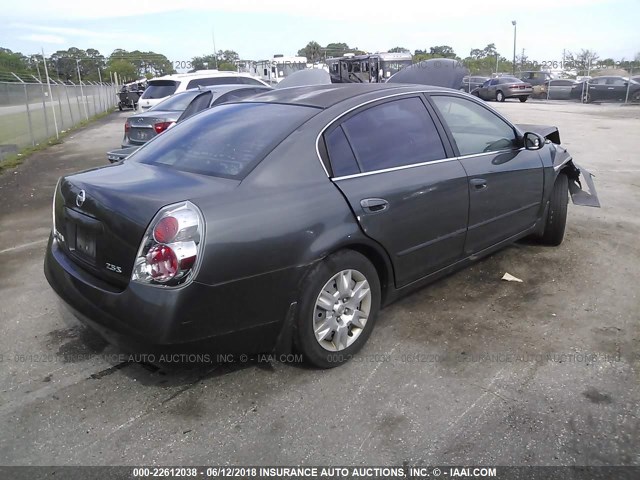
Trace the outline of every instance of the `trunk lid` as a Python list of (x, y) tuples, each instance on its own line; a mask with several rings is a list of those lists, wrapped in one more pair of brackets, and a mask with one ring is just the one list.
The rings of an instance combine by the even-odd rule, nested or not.
[(130, 127), (127, 135), (130, 141), (137, 143), (144, 143), (150, 140), (157, 135), (156, 131), (154, 129), (154, 125), (158, 123), (171, 122), (175, 122), (182, 112), (178, 111), (157, 111), (154, 110), (130, 117), (127, 121)]
[(186, 200), (190, 200), (197, 205), (197, 198), (226, 194), (238, 185), (239, 181), (178, 171), (168, 167), (154, 166), (131, 162), (123, 162), (62, 178), (59, 184), (55, 204), (55, 228), (62, 236), (61, 245), (73, 261), (96, 276), (118, 287), (125, 288), (129, 281), (135, 258), (144, 234), (149, 224), (158, 211), (164, 206)]

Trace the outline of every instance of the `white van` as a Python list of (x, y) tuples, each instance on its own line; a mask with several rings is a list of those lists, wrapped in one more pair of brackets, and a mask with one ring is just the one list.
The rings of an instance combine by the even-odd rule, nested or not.
[(253, 77), (249, 74), (230, 71), (206, 70), (200, 70), (192, 73), (176, 74), (159, 77), (148, 80), (148, 85), (138, 102), (137, 112), (142, 112), (147, 110), (173, 94), (201, 86), (236, 84), (259, 85), (263, 86), (267, 84), (261, 80)]

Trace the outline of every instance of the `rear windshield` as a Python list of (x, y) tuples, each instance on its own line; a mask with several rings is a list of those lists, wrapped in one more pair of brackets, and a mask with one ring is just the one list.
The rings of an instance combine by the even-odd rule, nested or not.
[(149, 109), (149, 111), (153, 110), (158, 111), (158, 110), (167, 111), (179, 111), (181, 112), (185, 110), (189, 104), (200, 92), (199, 90), (194, 90), (176, 94), (166, 99)]
[(263, 85), (262, 83), (249, 77), (237, 76), (218, 76), (218, 77), (194, 79), (189, 81), (186, 88), (189, 89), (196, 88), (200, 86), (229, 85), (243, 84), (256, 85)]
[(500, 83), (502, 84), (509, 83), (523, 83), (522, 80), (512, 77), (501, 77), (500, 79)]
[(149, 81), (148, 86), (141, 97), (145, 99), (159, 99), (164, 98), (173, 94), (177, 88), (179, 82), (171, 80), (156, 80), (154, 81)]
[(128, 160), (153, 165), (170, 167), (183, 171), (228, 178), (241, 179), (288, 135), (318, 111), (314, 108), (290, 105), (263, 103), (238, 103), (218, 106), (186, 120), (148, 143)]

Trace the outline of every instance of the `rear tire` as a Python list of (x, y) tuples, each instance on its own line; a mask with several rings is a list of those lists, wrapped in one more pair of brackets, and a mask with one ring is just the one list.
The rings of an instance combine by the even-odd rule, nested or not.
[(560, 174), (556, 180), (551, 195), (545, 224), (545, 228), (540, 240), (542, 244), (553, 246), (559, 246), (563, 241), (566, 224), (568, 201), (568, 177), (564, 174)]
[[(343, 250), (329, 256), (311, 270), (303, 281), (304, 289), (300, 294), (299, 307), (295, 324), (294, 341), (296, 348), (303, 356), (308, 363), (320, 368), (333, 368), (345, 362), (365, 344), (373, 329), (380, 306), (381, 288), (376, 269), (366, 257), (352, 250)], [(344, 284), (339, 283), (344, 280)]]
[(505, 101), (505, 97), (502, 91), (497, 91), (496, 94), (496, 101), (500, 102), (504, 102)]
[(524, 103), (525, 102), (529, 99), (528, 98), (527, 96), (523, 97), (519, 97), (520, 102)]

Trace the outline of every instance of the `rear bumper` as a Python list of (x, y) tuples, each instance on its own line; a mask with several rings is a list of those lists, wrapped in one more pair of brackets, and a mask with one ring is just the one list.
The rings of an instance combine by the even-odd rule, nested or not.
[(297, 285), (303, 272), (303, 268), (293, 268), (215, 286), (205, 285), (195, 281), (181, 288), (169, 289), (131, 283), (123, 291), (118, 291), (73, 263), (55, 241), (50, 238), (44, 262), (44, 271), (48, 282), (69, 309), (79, 320), (97, 331), (110, 342), (131, 351), (144, 353), (169, 351), (227, 353), (254, 353), (272, 351), (297, 295)]
[(125, 137), (122, 141), (121, 145), (121, 149), (131, 148), (134, 147), (138, 148), (142, 146), (146, 143), (148, 142), (144, 141), (133, 141), (129, 139), (129, 138), (125, 136)]
[(109, 162), (114, 163), (125, 159), (134, 152), (138, 150), (138, 145), (129, 147), (118, 149), (107, 152), (107, 158)]
[(505, 97), (510, 98), (529, 96), (533, 94), (533, 90), (532, 88), (528, 88), (528, 89), (519, 90), (511, 89), (505, 90), (504, 95), (505, 93)]

